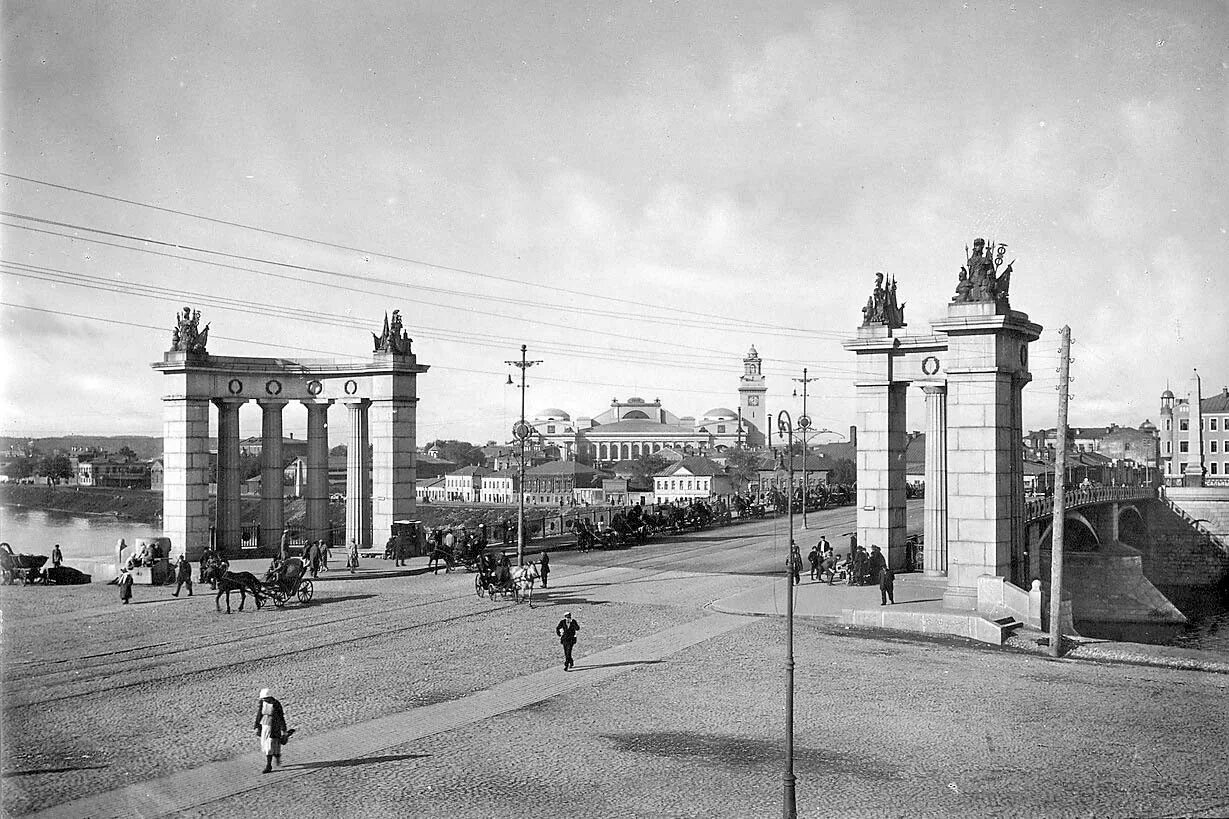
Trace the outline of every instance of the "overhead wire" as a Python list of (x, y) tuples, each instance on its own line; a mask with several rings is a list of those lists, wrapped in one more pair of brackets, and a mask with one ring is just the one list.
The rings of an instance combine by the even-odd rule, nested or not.
[[(337, 314), (300, 308), (292, 308), (163, 287), (128, 281), (119, 281), (66, 270), (0, 259), (0, 264), (9, 275), (103, 291), (163, 300), (170, 302), (194, 301), (244, 313), (340, 327), (364, 329), (370, 325), (360, 319), (344, 317)], [(657, 352), (650, 356), (638, 350), (620, 350), (616, 348), (595, 348), (573, 343), (565, 344), (537, 341), (534, 348), (560, 354), (600, 360), (679, 367), (695, 370), (726, 373), (730, 370), (728, 363), (723, 366), (715, 355), (710, 362), (687, 359), (685, 354), (673, 361)], [(505, 350), (507, 341), (501, 336), (469, 330), (455, 331), (437, 328), (418, 328), (426, 331), (424, 337), (483, 347)]]

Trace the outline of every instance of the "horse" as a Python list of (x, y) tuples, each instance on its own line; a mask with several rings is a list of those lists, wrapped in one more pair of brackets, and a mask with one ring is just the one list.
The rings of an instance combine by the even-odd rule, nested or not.
[(248, 572), (232, 572), (223, 568), (217, 564), (202, 567), (201, 576), (201, 582), (207, 582), (216, 583), (217, 592), (215, 603), (217, 610), (221, 611), (220, 601), (223, 594), (226, 594), (227, 614), (232, 613), (230, 602), (230, 592), (237, 591), (242, 595), (238, 611), (243, 611), (247, 594), (251, 593), (255, 601), (257, 609), (261, 608), (263, 602), (260, 583), (254, 575)]
[(452, 550), (445, 546), (441, 545), (434, 547), (429, 558), (428, 567), (434, 573), (438, 572), (439, 563), (442, 559), (445, 565), (445, 572), (448, 573), (453, 569), (453, 559)]
[(211, 580), (207, 575), (209, 569), (214, 570), (211, 576), (215, 577), (221, 573), (229, 570), (229, 561), (222, 557), (216, 552), (207, 552), (202, 558), (199, 564), (199, 581), (202, 585), (207, 582), (210, 583), (212, 589), (216, 590), (216, 579)]
[(532, 593), (535, 581), (542, 579), (540, 563), (532, 562), (524, 566), (514, 566), (510, 568), (511, 579), (513, 584), (518, 590), (521, 596), (527, 600), (532, 609)]

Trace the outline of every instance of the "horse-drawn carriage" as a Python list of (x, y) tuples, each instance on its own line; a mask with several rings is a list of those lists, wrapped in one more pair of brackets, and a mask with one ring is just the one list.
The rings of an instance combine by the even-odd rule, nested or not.
[(42, 567), (48, 560), (48, 556), (14, 553), (9, 544), (0, 542), (0, 574), (5, 585), (12, 585), (19, 577), (24, 585), (38, 582), (43, 579)]
[(304, 576), (307, 568), (300, 557), (291, 557), (270, 569), (261, 585), (261, 592), (273, 602), (276, 607), (283, 607), (290, 599), (297, 599), (300, 604), (307, 604), (312, 598), (315, 589), (312, 580)]
[(497, 595), (506, 599), (510, 597), (516, 602), (529, 601), (532, 607), (532, 592), (534, 583), (542, 577), (539, 563), (531, 563), (525, 566), (510, 566), (504, 561), (494, 565), (482, 560), (475, 575), (475, 591), (478, 597), (486, 597), (494, 601)]

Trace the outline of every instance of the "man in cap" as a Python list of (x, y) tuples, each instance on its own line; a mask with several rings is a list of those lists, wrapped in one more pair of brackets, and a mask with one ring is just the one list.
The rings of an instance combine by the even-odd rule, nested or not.
[(565, 612), (562, 619), (558, 623), (556, 629), (557, 634), (563, 647), (565, 660), (563, 669), (568, 672), (574, 665), (572, 654), (573, 648), (576, 642), (576, 634), (580, 629), (579, 623), (573, 619), (570, 612)]

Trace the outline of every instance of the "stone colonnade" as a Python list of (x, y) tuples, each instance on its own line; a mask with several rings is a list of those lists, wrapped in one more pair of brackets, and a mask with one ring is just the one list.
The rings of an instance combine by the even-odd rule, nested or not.
[(948, 576), (944, 604), (955, 609), (976, 609), (978, 576), (987, 574), (1004, 577), (1026, 588), (1030, 580), (1025, 554), (1022, 443), (1022, 389), (1032, 379), (1028, 369), (1028, 344), (1037, 339), (1042, 329), (1022, 313), (998, 308), (994, 302), (949, 304), (946, 316), (932, 324), (933, 335), (909, 336), (881, 324), (864, 325), (844, 346), (858, 355), (857, 395), (858, 541), (864, 547), (879, 545), (894, 570), (906, 565), (905, 454), (909, 439), (904, 425), (908, 386), (921, 386), (926, 400), (926, 458), (924, 519), (924, 571), (931, 576)]
[[(196, 560), (210, 544), (210, 527), (214, 530), (214, 544), (226, 554), (239, 555), (242, 537), (240, 495), (240, 407), (252, 400), (261, 408), (261, 483), (258, 550), (253, 556), (267, 556), (276, 552), (285, 524), (283, 465), (283, 409), (292, 402), (300, 402), (307, 410), (307, 469), (305, 538), (329, 541), (328, 407), (339, 402), (346, 406), (349, 422), (345, 543), (353, 541), (365, 549), (389, 536), (394, 521), (412, 518), (415, 512), (417, 374), (428, 371), (409, 353), (376, 353), (369, 362), (348, 363), (212, 356), (204, 353), (169, 352), (153, 366), (171, 379), (172, 389), (164, 399), (164, 535), (172, 540), (172, 551)], [(214, 517), (208, 516), (210, 457), (210, 404), (217, 409), (217, 491)]]

